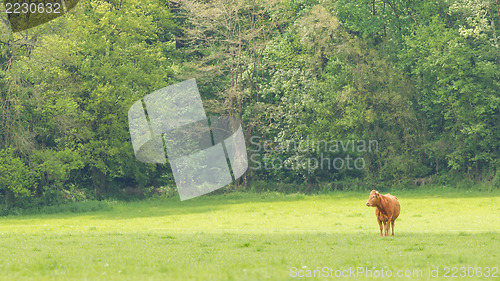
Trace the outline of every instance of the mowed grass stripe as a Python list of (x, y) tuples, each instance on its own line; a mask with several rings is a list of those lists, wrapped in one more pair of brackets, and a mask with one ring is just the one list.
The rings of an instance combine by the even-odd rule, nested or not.
[[(4, 218), (0, 220), (2, 230), (21, 233), (28, 232), (68, 232), (88, 230), (93, 231), (102, 231), (149, 232), (162, 231), (189, 232), (193, 231), (216, 232), (310, 232), (343, 233), (376, 232), (378, 228), (373, 209), (364, 205), (366, 201), (366, 194), (356, 193), (357, 196), (332, 195), (312, 196), (285, 196), (273, 195), (274, 200), (264, 197), (260, 203), (258, 195), (250, 194), (247, 199), (243, 194), (239, 199), (228, 199), (226, 203), (223, 196), (216, 196), (200, 198), (195, 202), (178, 202), (175, 198), (166, 200), (152, 200), (144, 202), (118, 203), (109, 211), (101, 211), (84, 214), (58, 214)], [(442, 198), (405, 198), (403, 193), (399, 198), (402, 210), (395, 227), (396, 233), (419, 233), (460, 231), (477, 232), (499, 231), (500, 222), (500, 197)]]
[(44, 280), (122, 280), (295, 280), (289, 276), (291, 267), (312, 269), (327, 267), (342, 269), (353, 267), (360, 267), (410, 270), (449, 266), (471, 266), (475, 267), (498, 266), (498, 255), (497, 250), (500, 245), (498, 234), (469, 234), (465, 235), (439, 234), (416, 234), (397, 237), (379, 238), (365, 234), (239, 234), (229, 233), (221, 234), (207, 233), (172, 235), (168, 234), (121, 234), (104, 233), (93, 235), (84, 234), (74, 235), (27, 235), (4, 237), (1, 250), (0, 261), (3, 265), (0, 279), (7, 280), (23, 279)]

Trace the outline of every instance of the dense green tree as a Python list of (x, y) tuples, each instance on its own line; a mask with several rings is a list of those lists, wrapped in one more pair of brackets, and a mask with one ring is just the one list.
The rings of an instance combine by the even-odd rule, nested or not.
[[(61, 24), (59, 32), (45, 35), (40, 38), (41, 44), (32, 54), (32, 69), (38, 74), (36, 83), (38, 92), (43, 94), (51, 115), (56, 119), (65, 116), (69, 131), (64, 130), (54, 135), (56, 144), (78, 151), (91, 173), (96, 196), (105, 191), (107, 182), (115, 178), (134, 178), (135, 165), (142, 165), (135, 162), (129, 138), (127, 115), (128, 109), (134, 102), (150, 92), (172, 83), (175, 65), (169, 56), (176, 46), (164, 29), (171, 19), (171, 14), (163, 1), (135, 1), (131, 0), (118, 2), (98, 1), (83, 2), (79, 8)], [(55, 130), (61, 130), (65, 124), (59, 124)]]
[(12, 149), (0, 149), (0, 192), (3, 193), (4, 199), (4, 206), (8, 208), (14, 204), (17, 198), (28, 196), (32, 195), (35, 190), (37, 185), (36, 180), (37, 175), (36, 172), (29, 169), (20, 158), (15, 156)]
[(129, 106), (145, 95), (174, 81), (173, 75), (178, 67), (173, 61), (175, 46), (171, 32), (176, 28), (165, 1), (83, 1), (72, 13), (46, 24), (21, 33), (9, 33), (5, 28), (2, 43), (2, 95), (2, 146), (7, 147), (12, 146), (25, 155), (32, 169), (40, 171), (39, 184), (59, 188), (67, 181), (70, 171), (79, 170), (79, 179), (92, 179), (96, 197), (106, 190), (106, 184), (116, 179), (129, 180), (128, 185), (149, 184), (152, 180), (147, 174), (154, 171), (155, 167), (142, 164), (134, 160), (128, 132), (127, 114)]
[(433, 135), (432, 139), (443, 141), (448, 150), (445, 157), (450, 167), (467, 173), (470, 169), (488, 168), (496, 168), (498, 164), (498, 151), (499, 136), (498, 129), (500, 98), (499, 70), (498, 56), (492, 58), (492, 54), (500, 54), (494, 46), (492, 50), (476, 49), (464, 38), (460, 34), (459, 30), (447, 28), (443, 22), (436, 18), (429, 26), (423, 26), (417, 29), (416, 35), (407, 38), (408, 50), (404, 57), (409, 68), (411, 77), (415, 79), (416, 90), (418, 91), (418, 110), (424, 114), (426, 125)]

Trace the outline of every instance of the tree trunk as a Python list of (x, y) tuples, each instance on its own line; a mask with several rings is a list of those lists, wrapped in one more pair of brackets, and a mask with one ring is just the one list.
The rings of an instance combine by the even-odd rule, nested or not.
[(95, 167), (92, 167), (91, 172), (92, 170), (92, 178), (95, 195), (98, 201), (102, 200), (102, 191), (105, 191), (106, 185), (106, 177), (104, 173), (99, 169)]
[(5, 195), (4, 199), (5, 197), (4, 203), (5, 209), (10, 209), (14, 205), (14, 201), (15, 199), (14, 194), (11, 190), (7, 189), (6, 188)]

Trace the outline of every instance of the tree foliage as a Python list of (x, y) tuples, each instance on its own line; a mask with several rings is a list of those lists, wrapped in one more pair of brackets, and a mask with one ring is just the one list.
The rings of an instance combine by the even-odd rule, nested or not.
[[(162, 0), (83, 0), (69, 13), (53, 21), (22, 32), (11, 33), (7, 19), (3, 18), (0, 27), (0, 191), (9, 206), (19, 198), (43, 197), (47, 193), (78, 188), (91, 197), (113, 196), (131, 188), (174, 184), (168, 166), (143, 164), (135, 160), (130, 142), (127, 120), (128, 109), (133, 103), (155, 90), (191, 77), (197, 78), (205, 105), (210, 114), (234, 115), (242, 120), (250, 157), (262, 166), (282, 165), (277, 169), (251, 169), (236, 186), (244, 187), (254, 179), (298, 184), (350, 180), (399, 184), (427, 177), (460, 178), (488, 181), (499, 178), (500, 164), (500, 54), (499, 45), (500, 9), (498, 1), (470, 0), (429, 1), (371, 0), (347, 1), (288, 0), (284, 1), (237, 0), (202, 1), (198, 0), (166, 1)], [(291, 142), (352, 141), (377, 141), (377, 150), (325, 150), (317, 147), (285, 149)], [(363, 158), (364, 169), (328, 169), (300, 164), (313, 159), (349, 159)], [(252, 136), (261, 140), (259, 152), (252, 151)]]

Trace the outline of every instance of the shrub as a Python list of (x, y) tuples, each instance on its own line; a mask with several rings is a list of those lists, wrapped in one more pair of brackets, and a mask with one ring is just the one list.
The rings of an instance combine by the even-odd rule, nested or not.
[(13, 206), (16, 199), (31, 196), (37, 185), (35, 180), (36, 176), (36, 173), (28, 168), (21, 159), (15, 156), (12, 149), (2, 149), (0, 152), (0, 190), (4, 195), (4, 204), (6, 208)]

